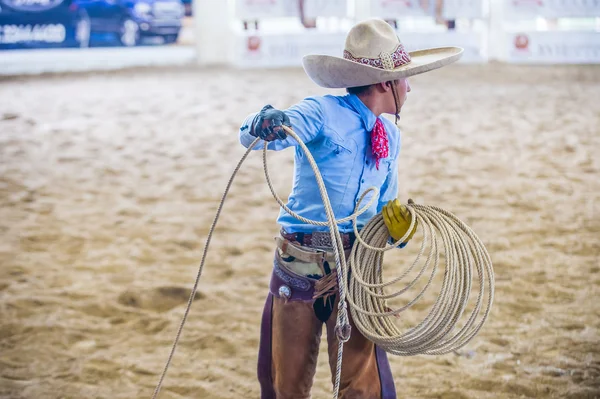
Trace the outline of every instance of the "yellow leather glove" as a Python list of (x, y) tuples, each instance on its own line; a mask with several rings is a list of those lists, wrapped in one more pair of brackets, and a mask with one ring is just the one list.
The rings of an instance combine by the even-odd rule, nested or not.
[[(404, 236), (410, 227), (411, 219), (411, 215), (406, 206), (402, 205), (398, 199), (389, 202), (382, 208), (382, 215), (386, 226), (391, 236), (396, 241)], [(415, 224), (407, 239), (402, 243), (401, 247), (405, 246), (410, 239), (414, 236), (418, 226), (416, 219)]]

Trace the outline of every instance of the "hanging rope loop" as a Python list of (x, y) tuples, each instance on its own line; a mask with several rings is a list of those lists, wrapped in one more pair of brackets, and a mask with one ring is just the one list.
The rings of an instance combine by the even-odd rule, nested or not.
[[(474, 232), (454, 215), (440, 208), (415, 204), (410, 198), (407, 207), (411, 215), (411, 222), (406, 234), (392, 244), (388, 244), (389, 234), (381, 214), (377, 214), (359, 231), (356, 221), (358, 217), (369, 209), (378, 197), (377, 187), (368, 188), (360, 197), (353, 214), (336, 220), (323, 180), (316, 163), (309, 150), (292, 129), (282, 126), (285, 132), (298, 142), (314, 172), (326, 215), (327, 221), (316, 221), (305, 218), (290, 210), (274, 190), (268, 171), (267, 160), (267, 142), (263, 150), (263, 164), (266, 180), (273, 196), (282, 209), (304, 223), (328, 227), (336, 264), (339, 300), (335, 331), (338, 341), (337, 362), (333, 398), (337, 399), (339, 392), (344, 343), (350, 339), (352, 328), (349, 322), (348, 305), (355, 325), (363, 335), (389, 353), (405, 356), (420, 354), (438, 355), (450, 352), (467, 344), (479, 331), (487, 319), (492, 305), (494, 292), (494, 275), (491, 260), (484, 246)], [(250, 145), (240, 160), (228, 182), (209, 231), (195, 282), (168, 358), (152, 398), (156, 399), (158, 395), (179, 341), (197, 289), (213, 234), (226, 198), (235, 177), (250, 152), (262, 140), (258, 137)], [(411, 265), (398, 276), (386, 282), (383, 279), (383, 256), (385, 252), (396, 248), (407, 238), (417, 222), (423, 234), (420, 250)], [(440, 293), (427, 316), (416, 326), (403, 333), (397, 326), (398, 315), (419, 301), (431, 284), (438, 269), (441, 250), (445, 255), (445, 271)], [(397, 298), (414, 287), (427, 271), (429, 276), (424, 286), (416, 296), (406, 304), (395, 309), (388, 306), (388, 300)], [(475, 305), (464, 326), (454, 333), (458, 322), (466, 309), (472, 286), (473, 270), (477, 271), (479, 292)], [(352, 222), (356, 240), (347, 261), (344, 255), (343, 243), (337, 226), (348, 221)], [(387, 292), (411, 273), (425, 255), (424, 263), (415, 277), (399, 290)], [(369, 193), (373, 193), (365, 206), (359, 207)], [(349, 281), (349, 271), (353, 277)]]

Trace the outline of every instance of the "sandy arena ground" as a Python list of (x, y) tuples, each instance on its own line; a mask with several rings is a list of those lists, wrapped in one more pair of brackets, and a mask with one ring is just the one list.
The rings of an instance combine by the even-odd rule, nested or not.
[[(164, 364), (199, 264), (205, 238), (225, 183), (244, 150), (237, 140), (237, 129), (244, 116), (268, 103), (284, 108), (308, 95), (324, 93), (307, 79), (301, 70), (259, 71), (162, 69), (5, 79), (0, 84), (0, 398), (149, 398)], [(400, 198), (450, 209), (476, 231), (491, 253), (496, 273), (496, 299), (490, 319), (477, 338), (459, 353), (436, 357), (390, 358), (400, 398), (600, 398), (600, 220), (600, 68), (489, 66), (456, 66), (411, 79), (413, 89), (403, 111)], [(259, 398), (259, 390), (255, 375), (260, 316), (270, 274), (277, 208), (264, 181), (259, 154), (253, 154), (236, 181), (215, 236), (196, 300), (162, 392), (161, 398)], [(270, 156), (275, 184), (283, 197), (289, 192), (292, 169), (291, 151)], [(330, 397), (330, 378), (326, 354), (322, 351), (315, 381), (314, 398)], [(414, 253), (416, 245), (390, 256), (390, 264)], [(404, 320), (418, 321), (419, 307)]]

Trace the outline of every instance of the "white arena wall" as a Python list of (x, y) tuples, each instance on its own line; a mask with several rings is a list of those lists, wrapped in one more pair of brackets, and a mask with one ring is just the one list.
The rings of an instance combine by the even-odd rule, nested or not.
[[(600, 63), (600, 1), (581, 0), (444, 0), (441, 16), (447, 19), (456, 19), (456, 30), (449, 30), (435, 23), (432, 17), (427, 16), (420, 0), (354, 0), (306, 0), (307, 7), (321, 23), (317, 32), (301, 27), (294, 4), (296, 0), (232, 0), (227, 3), (233, 40), (233, 51), (224, 62), (241, 67), (278, 67), (299, 65), (303, 53), (318, 53), (340, 56), (346, 32), (355, 21), (373, 17), (398, 20), (398, 35), (409, 50), (441, 46), (459, 46), (465, 49), (462, 63), (484, 62), (491, 60), (506, 62), (540, 64), (577, 64)], [(260, 30), (242, 30), (242, 20), (260, 19)], [(204, 43), (198, 42), (199, 63), (211, 63), (202, 57)]]
[[(298, 0), (195, 0), (194, 5), (194, 21), (188, 33), (192, 40), (188, 45), (144, 47), (130, 49), (108, 48), (0, 51), (0, 75), (9, 75), (116, 69), (141, 66), (199, 64), (203, 66), (220, 65), (231, 65), (238, 68), (264, 68), (299, 67), (303, 54), (312, 53), (340, 55), (347, 30), (357, 21), (372, 17), (382, 17), (389, 20), (396, 20), (398, 35), (409, 50), (441, 46), (459, 46), (465, 49), (462, 63), (481, 63), (490, 60), (513, 63), (542, 64), (600, 64), (600, 1), (596, 0), (305, 0), (305, 16), (317, 19), (317, 29), (305, 29), (300, 22)], [(431, 14), (437, 11), (438, 18), (456, 19), (456, 29), (448, 30), (445, 25), (437, 24)], [(254, 20), (259, 20), (259, 30), (254, 29)], [(248, 21), (248, 30), (243, 29), (243, 21)]]

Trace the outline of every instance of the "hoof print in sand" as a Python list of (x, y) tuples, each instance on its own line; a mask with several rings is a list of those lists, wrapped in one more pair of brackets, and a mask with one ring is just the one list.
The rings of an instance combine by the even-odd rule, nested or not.
[[(160, 312), (167, 311), (176, 307), (187, 303), (191, 292), (189, 288), (170, 286), (158, 287), (147, 290), (126, 291), (119, 295), (118, 301), (121, 305), (148, 310)], [(204, 299), (205, 295), (199, 292), (195, 292), (194, 300)]]

